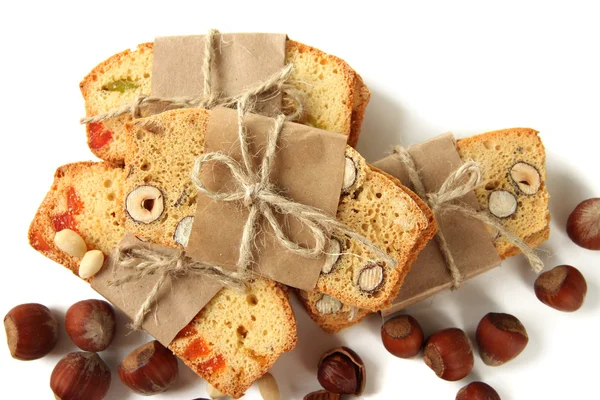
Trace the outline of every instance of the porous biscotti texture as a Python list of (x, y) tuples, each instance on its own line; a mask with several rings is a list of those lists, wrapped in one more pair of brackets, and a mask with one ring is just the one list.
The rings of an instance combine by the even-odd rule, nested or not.
[[(357, 324), (372, 312), (368, 310), (352, 307), (342, 303), (336, 299), (327, 299), (328, 295), (315, 291), (309, 292), (298, 290), (296, 292), (298, 298), (305, 308), (308, 314), (314, 322), (322, 328), (326, 333), (336, 333), (344, 329)], [(334, 303), (336, 306), (339, 302), (339, 309), (335, 306), (325, 310), (320, 306), (321, 302)]]
[[(481, 164), (484, 184), (475, 191), (482, 209), (489, 210), (490, 196), (492, 192), (499, 190), (507, 191), (515, 196), (517, 201), (516, 211), (510, 216), (499, 219), (507, 229), (515, 233), (520, 237), (531, 247), (537, 247), (548, 238), (549, 234), (550, 213), (548, 207), (549, 196), (546, 186), (545, 150), (537, 131), (527, 128), (513, 128), (485, 133), (457, 141), (457, 148), (461, 158), (465, 160), (473, 159)], [(511, 169), (518, 163), (524, 163), (533, 167), (532, 172), (537, 171), (540, 179), (539, 189), (533, 194), (526, 194), (511, 177)], [(503, 259), (520, 253), (520, 250), (493, 232), (494, 243), (499, 254)], [(532, 183), (523, 181), (522, 185)]]
[[(341, 244), (341, 255), (330, 272), (321, 274), (317, 283), (317, 291), (329, 294), (347, 304), (374, 311), (386, 307), (394, 298), (414, 256), (415, 246), (430, 238), (425, 235), (430, 227), (429, 209), (407, 193), (408, 190), (398, 185), (383, 174), (368, 166), (364, 159), (352, 147), (347, 147), (346, 156), (353, 164), (356, 177), (350, 187), (341, 194), (336, 217), (353, 230), (361, 234), (398, 261), (396, 266), (390, 265), (360, 242), (340, 234), (335, 237)], [(164, 211), (152, 222), (142, 224), (129, 209), (125, 223), (126, 230), (138, 236), (167, 245), (175, 245), (177, 227), (185, 218), (195, 215), (197, 188), (191, 183), (190, 174), (195, 160), (203, 151), (205, 133), (210, 111), (197, 109), (170, 111), (142, 119), (127, 125), (129, 149), (125, 156), (125, 168), (129, 173), (125, 188), (125, 197), (144, 186), (149, 185), (159, 189), (164, 203)], [(382, 283), (372, 290), (364, 290), (358, 285), (359, 277), (365, 268), (375, 262), (379, 263), (383, 273)]]
[[(370, 92), (359, 76), (341, 59), (323, 52), (318, 49), (287, 39), (285, 63), (292, 63), (295, 67), (289, 83), (304, 94), (303, 114), (299, 122), (348, 136), (348, 143), (356, 146), (365, 109), (370, 97)], [(143, 43), (134, 51), (128, 50), (114, 55), (98, 65), (83, 80), (80, 85), (88, 116), (95, 115), (129, 104), (141, 94), (150, 94), (153, 56), (153, 43)], [(115, 163), (122, 164), (124, 155), (127, 150), (123, 130), (125, 123), (131, 121), (131, 115), (124, 115), (117, 118), (87, 125), (88, 143), (92, 151), (100, 158)]]
[[(293, 349), (297, 341), (295, 321), (286, 290), (274, 282), (264, 279), (256, 279), (245, 293), (225, 288), (215, 296), (169, 346), (173, 352), (202, 377), (221, 391), (236, 398), (240, 397), (251, 384), (268, 370), (282, 353)], [(57, 248), (53, 241), (55, 233), (66, 228), (76, 230), (87, 243), (89, 249), (97, 249), (108, 255), (125, 234), (125, 211), (122, 203), (127, 171), (104, 163), (85, 162), (63, 166), (56, 171), (54, 183), (40, 207), (30, 227), (29, 240), (32, 246), (46, 256), (58, 262), (77, 274), (79, 259), (70, 256)]]
[[(363, 319), (373, 311), (355, 307), (354, 310), (349, 306), (340, 302), (335, 298), (328, 299), (325, 294), (315, 291), (308, 292), (302, 291), (296, 291), (299, 299), (304, 306), (309, 315), (325, 332), (332, 333), (336, 333), (344, 329), (359, 323)], [(384, 172), (370, 165), (371, 169), (388, 177), (396, 186), (405, 191), (406, 194), (410, 196), (421, 209), (428, 219), (428, 225), (426, 230), (422, 232), (421, 237), (414, 245), (410, 256), (400, 274), (400, 277), (393, 291), (397, 294), (408, 271), (420, 252), (437, 232), (438, 227), (433, 214), (427, 205), (413, 192), (403, 186), (399, 180)], [(342, 305), (338, 311), (336, 307), (331, 307), (332, 301), (334, 305), (338, 302)], [(326, 306), (319, 305), (319, 301), (326, 301)], [(350, 318), (351, 313), (354, 313), (354, 318)]]

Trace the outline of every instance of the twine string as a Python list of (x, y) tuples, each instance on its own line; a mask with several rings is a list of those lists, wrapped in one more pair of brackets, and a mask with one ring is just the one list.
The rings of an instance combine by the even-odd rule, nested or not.
[[(416, 193), (429, 204), (436, 217), (445, 212), (457, 212), (468, 218), (475, 219), (498, 230), (508, 242), (517, 247), (525, 256), (533, 271), (539, 273), (544, 267), (543, 263), (532, 248), (527, 245), (521, 238), (507, 228), (499, 221), (486, 211), (477, 210), (469, 205), (464, 203), (456, 204), (454, 201), (482, 185), (482, 177), (480, 165), (472, 160), (467, 161), (449, 175), (437, 192), (427, 194), (413, 159), (406, 149), (400, 146), (396, 146), (393, 152), (405, 166), (411, 183)], [(458, 289), (463, 279), (462, 275), (453, 257), (447, 241), (442, 231), (438, 231), (436, 238), (445, 261), (452, 278), (453, 289)]]

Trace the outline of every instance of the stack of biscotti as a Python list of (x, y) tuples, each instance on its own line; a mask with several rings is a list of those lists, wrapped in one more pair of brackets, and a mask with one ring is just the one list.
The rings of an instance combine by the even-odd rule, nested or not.
[[(483, 184), (475, 190), (481, 209), (487, 210), (498, 218), (506, 228), (515, 233), (530, 247), (535, 248), (548, 239), (550, 218), (548, 206), (549, 195), (546, 188), (545, 150), (537, 131), (526, 128), (516, 128), (490, 132), (457, 141), (457, 151), (463, 161), (474, 160), (480, 164), (483, 175)], [(326, 332), (334, 333), (360, 322), (370, 311), (362, 309), (353, 309), (337, 300), (318, 292), (301, 292), (299, 297), (313, 320)], [(497, 251), (502, 259), (519, 254), (520, 250), (506, 241), (496, 230), (490, 232)]]
[[(358, 74), (344, 61), (339, 58), (298, 42), (287, 39), (285, 63), (294, 65), (294, 70), (289, 82), (294, 88), (304, 94), (303, 113), (298, 122), (346, 135), (351, 146), (357, 143), (365, 110), (370, 98), (370, 92)], [(135, 51), (126, 50), (107, 59), (91, 71), (79, 85), (85, 101), (86, 112), (88, 116), (100, 114), (131, 103), (140, 94), (150, 94), (152, 77), (153, 43), (145, 43), (139, 45)], [(124, 124), (132, 120), (130, 114), (121, 117), (87, 125), (88, 145), (99, 158), (122, 165), (127, 149), (124, 132)], [(282, 104), (287, 104), (285, 96)]]
[[(106, 253), (128, 232), (155, 243), (175, 247), (185, 247), (187, 227), (195, 211), (196, 190), (189, 177), (194, 161), (203, 151), (204, 135), (210, 111), (197, 109), (169, 111), (130, 123), (126, 126), (125, 167), (111, 166), (103, 163), (78, 164), (58, 169), (55, 184), (42, 205), (31, 227), (30, 239), (33, 246), (50, 257), (68, 266), (75, 272), (78, 261), (56, 249), (52, 241), (55, 232), (67, 228), (78, 231), (89, 245)], [(357, 307), (376, 309), (383, 307), (394, 298), (412, 260), (436, 231), (431, 212), (415, 195), (374, 168), (370, 168), (356, 151), (349, 147), (346, 151), (346, 169), (337, 217), (386, 251), (399, 262), (394, 267), (382, 261), (372, 262), (377, 256), (355, 240), (341, 237), (334, 241), (340, 246), (331, 253), (343, 253), (325, 265), (317, 288)], [(187, 364), (219, 390), (237, 397), (241, 395), (253, 381), (266, 372), (281, 352), (291, 349), (295, 343), (295, 325), (285, 294), (279, 286), (265, 279), (255, 284), (247, 298), (226, 289), (222, 290), (170, 346)], [(289, 322), (275, 330), (271, 324), (277, 320)], [(379, 271), (368, 279), (360, 278), (365, 271)], [(207, 351), (199, 353), (194, 351), (199, 347)], [(233, 329), (232, 335), (222, 335)]]

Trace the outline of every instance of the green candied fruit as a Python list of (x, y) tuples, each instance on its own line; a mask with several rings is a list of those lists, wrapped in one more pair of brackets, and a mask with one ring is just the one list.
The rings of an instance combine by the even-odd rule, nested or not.
[(104, 90), (111, 91), (116, 91), (121, 93), (138, 88), (139, 86), (134, 82), (127, 80), (118, 80), (109, 83), (105, 85), (102, 89)]

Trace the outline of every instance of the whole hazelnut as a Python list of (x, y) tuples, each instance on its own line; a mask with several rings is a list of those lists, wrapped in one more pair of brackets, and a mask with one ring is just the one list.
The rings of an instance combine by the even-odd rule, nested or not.
[(83, 350), (93, 352), (99, 352), (105, 350), (112, 342), (114, 338), (116, 329), (115, 314), (113, 309), (107, 301), (91, 299), (81, 301), (74, 304), (67, 310), (65, 318), (65, 327), (68, 334), (75, 345)]
[(84, 352), (72, 352), (60, 360), (55, 367), (51, 375), (50, 385), (56, 399), (63, 400), (77, 400), (81, 399), (92, 400), (100, 400), (104, 398), (110, 386), (111, 380), (111, 374), (108, 367), (104, 362), (96, 353)]
[(460, 389), (456, 397), (456, 400), (501, 400), (501, 399), (497, 392), (490, 386), (483, 382), (473, 382)]
[(55, 346), (58, 340), (58, 325), (56, 319), (47, 307), (36, 303), (29, 303), (16, 306), (7, 313), (4, 319), (4, 323), (7, 339), (9, 349), (12, 357), (19, 360), (33, 360), (41, 358), (48, 354)]
[(303, 399), (304, 400), (339, 400), (341, 399), (341, 395), (336, 393), (332, 393), (325, 390), (320, 390), (318, 391), (312, 392), (306, 395)]
[(567, 232), (572, 241), (581, 247), (592, 250), (600, 250), (600, 198), (594, 198), (583, 201), (579, 204), (570, 215), (567, 222)]
[(540, 301), (549, 306), (560, 311), (571, 312), (578, 310), (583, 304), (587, 291), (587, 283), (580, 271), (573, 267), (568, 265), (561, 265), (539, 275), (535, 282), (534, 286), (535, 294)]
[(323, 354), (318, 364), (318, 380), (324, 389), (330, 392), (340, 394), (352, 394), (357, 396), (363, 393), (366, 381), (366, 372), (364, 364), (361, 359), (355, 352), (348, 348), (344, 347), (337, 347)]
[(144, 395), (151, 395), (164, 392), (172, 385), (178, 376), (178, 364), (177, 359), (172, 352), (157, 341), (153, 341), (139, 347), (133, 351), (119, 364), (118, 371), (121, 381), (134, 392)]
[(472, 369), (474, 364), (474, 358), (470, 342), (465, 332), (457, 328), (449, 328), (437, 332), (430, 336), (427, 340), (424, 351), (424, 362), (435, 372), (437, 376), (445, 380), (452, 381), (460, 380), (468, 375)]
[(401, 315), (392, 318), (384, 323), (381, 328), (381, 336), (384, 347), (392, 354), (401, 358), (411, 358), (419, 354), (424, 342), (424, 335), (421, 327), (417, 321), (411, 316), (407, 315)]
[(479, 353), (484, 363), (490, 366), (499, 366), (513, 359), (523, 351), (528, 342), (528, 336), (525, 328), (517, 318), (509, 314), (499, 313), (489, 313), (483, 317), (478, 326), (476, 332), (476, 338), (479, 348)]

